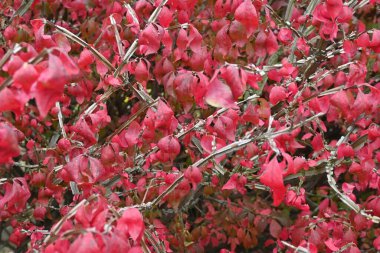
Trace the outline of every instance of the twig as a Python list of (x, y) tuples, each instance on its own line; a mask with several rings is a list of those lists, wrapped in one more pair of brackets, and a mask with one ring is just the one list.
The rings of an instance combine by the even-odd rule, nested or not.
[(165, 253), (166, 251), (165, 249), (161, 249), (160, 245), (159, 244), (154, 238), (152, 234), (151, 235), (150, 231), (146, 230), (144, 232), (144, 237), (147, 238), (147, 239), (153, 247), (156, 253)]
[(17, 53), (23, 48), (19, 45), (21, 44), (16, 43), (13, 48), (14, 49), (9, 49), (3, 56), (0, 61), (0, 70), (3, 66), (8, 60), (12, 55)]
[(120, 34), (119, 34), (116, 22), (112, 14), (109, 18), (110, 18), (111, 24), (113, 27), (116, 41), (119, 53), (120, 56), (124, 55), (124, 51), (120, 36)]
[(18, 16), (19, 17), (23, 16), (29, 9), (32, 4), (33, 4), (34, 0), (26, 0), (25, 2), (24, 0), (22, 4), (12, 16), (10, 20), (11, 23), (13, 19)]
[(299, 246), (297, 246), (297, 247), (285, 241), (281, 241), (281, 243), (288, 247), (292, 249), (297, 253), (309, 253), (311, 252), (307, 249), (303, 247)]
[(134, 24), (135, 22), (138, 26), (139, 24), (139, 22), (136, 14), (132, 7), (131, 7), (129, 3), (127, 3), (123, 5), (125, 6), (132, 17)]
[(61, 109), (60, 104), (59, 102), (56, 102), (56, 106), (58, 109), (58, 116), (59, 126), (60, 126), (63, 138), (67, 139), (67, 135), (65, 130), (63, 121), (63, 117)]

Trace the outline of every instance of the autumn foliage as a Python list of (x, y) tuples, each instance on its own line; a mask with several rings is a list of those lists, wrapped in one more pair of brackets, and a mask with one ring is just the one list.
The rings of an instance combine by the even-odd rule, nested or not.
[(257, 0), (86, 0), (3, 0), (0, 7), (0, 251), (61, 253), (142, 252), (338, 252), (346, 253), (375, 252), (380, 249), (380, 22), (379, 0), (281, 0), (277, 1)]

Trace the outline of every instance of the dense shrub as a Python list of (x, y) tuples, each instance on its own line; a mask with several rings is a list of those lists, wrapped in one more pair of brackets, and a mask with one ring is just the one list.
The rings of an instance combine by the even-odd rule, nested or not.
[(380, 20), (378, 0), (310, 0), (269, 1), (265, 0), (155, 0), (122, 1), (116, 0), (5, 0), (0, 3), (0, 212), (0, 250), (22, 252), (281, 252), (374, 252), (380, 249), (380, 174), (379, 170), (380, 158)]

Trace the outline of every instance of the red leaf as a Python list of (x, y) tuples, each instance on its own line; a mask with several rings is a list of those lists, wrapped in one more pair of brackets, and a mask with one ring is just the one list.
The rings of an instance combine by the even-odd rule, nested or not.
[(90, 183), (92, 184), (99, 181), (104, 174), (105, 171), (102, 165), (98, 159), (91, 157), (87, 157), (83, 155), (79, 155), (70, 161), (64, 168), (68, 172), (72, 179), (74, 181), (81, 184), (84, 183)]
[(97, 141), (97, 140), (94, 133), (89, 126), (84, 118), (81, 117), (76, 123), (75, 125), (71, 127), (71, 130), (76, 133), (79, 138), (84, 142), (86, 146), (95, 144)]
[(4, 65), (2, 69), (7, 72), (11, 75), (14, 75), (17, 70), (18, 70), (23, 66), (24, 62), (20, 57), (16, 55), (12, 55), (12, 56), (8, 62)]
[(219, 55), (222, 56), (217, 58), (225, 58), (228, 54), (230, 50), (232, 47), (232, 43), (230, 38), (228, 34), (228, 25), (226, 25), (221, 29), (219, 30), (216, 36), (215, 41), (216, 42), (215, 49), (215, 53), (218, 57)]
[(266, 55), (266, 43), (267, 37), (266, 33), (262, 30), (260, 30), (260, 31), (256, 37), (254, 49), (255, 49), (255, 55), (259, 57), (265, 57)]
[(373, 245), (376, 250), (380, 250), (380, 236), (379, 236), (373, 241)]
[(37, 105), (40, 112), (41, 117), (45, 117), (49, 111), (52, 106), (59, 100), (62, 95), (64, 90), (64, 86), (67, 80), (67, 76), (66, 72), (62, 70), (63, 62), (56, 56), (50, 53), (48, 63), (48, 68), (41, 73), (36, 86), (33, 86), (32, 89), (34, 95), (36, 99)]
[(273, 198), (274, 202), (273, 205), (276, 206), (280, 205), (284, 198), (286, 193), (286, 189), (283, 182), (283, 170), (280, 166), (280, 165), (277, 161), (277, 157), (274, 157), (265, 167), (263, 174), (260, 177), (260, 182), (265, 185), (269, 187), (273, 192)]
[(276, 36), (273, 34), (272, 30), (268, 30), (270, 31), (268, 32), (265, 45), (266, 45), (266, 49), (269, 55), (271, 55), (278, 51), (279, 46), (278, 45)]
[(142, 83), (148, 81), (150, 77), (149, 76), (149, 67), (150, 63), (143, 59), (137, 63), (135, 70), (135, 76), (137, 81)]
[(131, 147), (137, 144), (140, 132), (141, 131), (140, 126), (136, 121), (133, 121), (125, 132), (124, 136), (126, 143), (128, 147)]
[(173, 110), (164, 102), (160, 99), (157, 106), (157, 110), (155, 116), (154, 126), (155, 128), (166, 129), (168, 130), (173, 128), (173, 124), (175, 128), (177, 127), (178, 123), (177, 119), (175, 118)]
[(16, 85), (20, 87), (22, 87), (25, 92), (29, 92), (31, 87), (34, 82), (38, 79), (39, 75), (33, 65), (26, 63), (24, 63), (15, 73), (13, 77), (14, 83)]
[(127, 251), (129, 252), (127, 253), (144, 253), (143, 249), (141, 248), (143, 247), (133, 247)]
[(41, 19), (37, 19), (30, 21), (31, 26), (32, 24), (34, 34), (35, 36), (35, 45), (38, 51), (44, 48), (48, 48), (56, 46), (56, 44), (52, 39), (50, 35), (45, 35), (44, 30), (45, 24), (44, 26), (44, 21)]
[(331, 20), (335, 20), (336, 16), (337, 18), (341, 12), (342, 8), (343, 8), (343, 4), (342, 0), (327, 0), (326, 3), (326, 8), (327, 12), (331, 18)]
[(243, 24), (248, 32), (249, 37), (255, 30), (256, 30), (259, 24), (259, 20), (258, 18), (256, 9), (253, 4), (251, 0), (245, 0), (244, 2), (239, 5), (235, 12), (235, 19)]
[(142, 237), (145, 227), (143, 219), (143, 217), (138, 209), (134, 208), (129, 208), (124, 212), (122, 216), (117, 222), (117, 229), (123, 232), (125, 236), (129, 236), (135, 241), (140, 241)]
[(108, 209), (107, 203), (105, 199), (101, 197), (99, 197), (97, 201), (93, 201), (93, 202), (87, 205), (82, 205), (78, 210), (75, 215), (75, 219), (78, 223), (82, 224), (83, 227), (87, 228), (91, 227), (95, 227), (100, 231), (104, 230), (104, 225), (107, 217)]
[(100, 253), (101, 251), (92, 233), (88, 231), (88, 233), (79, 236), (71, 245), (68, 251), (68, 253)]
[(279, 32), (277, 37), (279, 41), (285, 44), (286, 45), (290, 43), (293, 39), (292, 32), (290, 29), (286, 28), (281, 28)]
[(232, 175), (225, 185), (222, 188), (222, 190), (231, 190), (236, 189), (237, 183), (237, 179), (239, 175), (237, 174), (233, 174), (235, 175)]
[(236, 129), (238, 122), (239, 117), (236, 111), (231, 109), (228, 110), (228, 111), (214, 120), (214, 126), (211, 128), (217, 133), (220, 138), (227, 139), (231, 141), (235, 141), (235, 135)]
[(244, 47), (244, 46), (247, 42), (247, 37), (248, 35), (246, 29), (244, 25), (238, 21), (234, 20), (235, 21), (232, 21), (230, 26), (229, 27), (228, 33), (232, 41), (239, 47)]
[(12, 158), (17, 156), (21, 153), (18, 146), (18, 142), (17, 135), (14, 129), (8, 125), (4, 123), (0, 123), (0, 164), (11, 163), (13, 162)]
[(81, 53), (78, 62), (78, 66), (82, 69), (88, 71), (90, 70), (89, 66), (95, 61), (95, 57), (93, 55), (89, 50), (85, 48)]
[(219, 0), (217, 0), (214, 6), (214, 14), (216, 18), (222, 18), (226, 16), (230, 11), (231, 13), (231, 1)]
[(244, 91), (246, 90), (247, 76), (244, 70), (238, 68), (238, 67), (231, 66), (231, 65), (221, 69), (221, 71), (220, 76), (226, 81), (232, 92), (234, 99), (236, 100), (243, 95)]
[(222, 188), (222, 190), (232, 190), (236, 189), (239, 193), (244, 195), (246, 192), (245, 186), (247, 182), (247, 180), (245, 176), (237, 174), (235, 174), (231, 176), (231, 177), (227, 182)]
[(197, 186), (202, 180), (202, 174), (199, 168), (191, 166), (192, 167), (187, 168), (184, 174), (185, 178), (189, 180), (192, 184), (193, 189), (195, 190)]
[(332, 251), (338, 251), (339, 249), (336, 245), (335, 247), (334, 240), (331, 238), (328, 239), (324, 242), (327, 247)]
[(208, 89), (205, 96), (205, 101), (210, 105), (218, 108), (222, 107), (227, 108), (236, 108), (237, 106), (234, 102), (233, 95), (231, 89), (226, 83), (219, 79), (217, 75), (215, 75), (210, 82)]
[(299, 192), (295, 192), (294, 190), (289, 190), (286, 195), (286, 199), (285, 201), (287, 205), (293, 206), (303, 211), (309, 211), (310, 209), (310, 208), (306, 201), (305, 193), (305, 189), (303, 188), (301, 188)]
[(286, 98), (287, 97), (285, 88), (280, 86), (276, 86), (271, 89), (269, 97), (270, 102), (274, 105), (281, 101), (285, 100)]
[(162, 152), (167, 153), (174, 154), (175, 156), (179, 154), (180, 150), (180, 145), (178, 141), (175, 137), (171, 136), (167, 136), (163, 138), (158, 142), (158, 146)]
[(7, 87), (0, 91), (0, 112), (9, 111), (10, 111), (16, 114), (16, 116), (20, 116), (24, 111), (24, 107), (28, 100), (29, 100), (29, 96), (26, 94), (22, 90), (12, 89)]
[(160, 25), (165, 28), (169, 27), (169, 26), (173, 19), (173, 13), (170, 9), (165, 6), (162, 9), (160, 14), (158, 18)]
[(276, 220), (272, 219), (270, 223), (270, 227), (269, 228), (271, 236), (275, 238), (278, 238), (281, 232), (281, 226)]
[(344, 91), (340, 91), (336, 93), (331, 97), (330, 102), (331, 104), (339, 109), (344, 113), (346, 114), (350, 108), (350, 103), (346, 92)]
[[(27, 183), (25, 179), (26, 178), (19, 178), (19, 177), (13, 179), (13, 184), (9, 183), (5, 183), (4, 188), (5, 188), (5, 192), (4, 196), (0, 199), (0, 210), (7, 210), (9, 213), (14, 214), (23, 211), (26, 205), (28, 199), (30, 198), (31, 194)], [(6, 205), (6, 208), (3, 207)]]
[[(204, 135), (201, 140), (201, 146), (206, 152), (205, 156), (206, 155), (208, 155), (212, 153), (214, 149), (219, 149), (225, 146), (226, 146), (226, 144), (225, 140), (211, 135)], [(226, 156), (227, 155), (222, 155), (220, 156), (215, 158), (216, 161), (219, 162), (225, 158)]]
[[(139, 38), (140, 50), (144, 55), (154, 54), (158, 51), (160, 47), (161, 37), (157, 29), (153, 24), (149, 24), (141, 33)], [(162, 32), (164, 31), (159, 31)]]
[(344, 157), (349, 157), (353, 158), (355, 156), (355, 152), (353, 148), (349, 145), (347, 144), (343, 144), (339, 146), (337, 152), (337, 158), (340, 159)]

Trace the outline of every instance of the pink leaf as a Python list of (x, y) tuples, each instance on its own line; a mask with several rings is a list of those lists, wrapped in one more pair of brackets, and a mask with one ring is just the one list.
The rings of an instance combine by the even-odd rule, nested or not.
[(18, 146), (18, 142), (17, 135), (14, 128), (9, 126), (9, 125), (2, 123), (0, 123), (0, 164), (10, 163), (13, 161), (12, 158), (17, 156), (20, 154), (20, 150)]
[(14, 112), (17, 116), (21, 115), (24, 111), (24, 107), (28, 100), (29, 100), (29, 96), (24, 92), (22, 90), (14, 89), (7, 87), (0, 91), (0, 112), (9, 111)]
[(250, 35), (257, 29), (259, 22), (259, 21), (256, 9), (253, 4), (251, 0), (245, 0), (244, 2), (239, 5), (235, 12), (235, 19), (243, 24), (247, 30), (249, 35)]
[(68, 253), (97, 253), (101, 252), (101, 251), (92, 233), (90, 232), (87, 233), (79, 236), (71, 245), (68, 251)]
[(337, 246), (336, 247), (332, 238), (330, 238), (328, 239), (324, 242), (327, 247), (332, 251), (338, 251), (339, 249)]
[(136, 121), (133, 121), (130, 125), (128, 129), (125, 132), (124, 139), (125, 137), (126, 142), (128, 147), (131, 147), (137, 144), (138, 142), (139, 135), (140, 131), (141, 131), (140, 126)]
[(157, 29), (153, 24), (150, 24), (141, 32), (139, 41), (140, 47), (141, 52), (146, 55), (157, 53), (160, 47), (160, 43), (161, 39), (159, 33)]
[(145, 227), (143, 219), (143, 217), (138, 209), (134, 208), (129, 208), (124, 212), (122, 216), (117, 222), (117, 229), (123, 231), (126, 236), (128, 235), (135, 241), (140, 241), (142, 237)]
[(272, 237), (277, 238), (279, 237), (281, 230), (282, 229), (281, 226), (276, 220), (272, 219), (270, 223), (270, 233)]
[(227, 56), (229, 52), (232, 47), (232, 43), (230, 38), (228, 34), (228, 25), (226, 25), (221, 29), (219, 30), (216, 36), (215, 41), (216, 41), (215, 50), (216, 54), (221, 56), (221, 58), (223, 58)]
[(215, 75), (213, 79), (211, 80), (206, 93), (205, 98), (206, 103), (210, 105), (218, 108), (222, 107), (227, 108), (231, 107), (235, 108), (237, 107), (234, 101), (233, 95), (231, 89), (226, 83), (221, 80)]
[(228, 66), (226, 67), (221, 69), (221, 73), (220, 75), (227, 83), (230, 88), (234, 98), (236, 100), (243, 95), (244, 91), (246, 90), (247, 76), (244, 70), (238, 68), (233, 66)]
[(260, 182), (265, 185), (269, 187), (273, 192), (273, 198), (274, 202), (273, 205), (276, 206), (280, 205), (284, 198), (286, 193), (286, 189), (283, 182), (283, 171), (280, 166), (280, 165), (277, 161), (277, 157), (274, 157), (265, 167), (263, 174), (260, 177)]
[(380, 236), (379, 236), (373, 241), (373, 245), (376, 250), (380, 250)]
[(195, 190), (197, 186), (202, 180), (202, 174), (199, 168), (198, 167), (194, 167), (190, 166), (192, 167), (187, 168), (184, 174), (185, 178), (189, 180), (192, 184), (194, 190)]
[(274, 105), (281, 101), (285, 100), (287, 96), (286, 95), (286, 91), (284, 87), (278, 86), (276, 86), (271, 89), (269, 97), (270, 102)]
[(232, 190), (236, 189), (239, 193), (244, 195), (246, 192), (245, 186), (247, 182), (247, 180), (245, 176), (237, 174), (235, 174), (231, 176), (231, 177), (227, 182), (222, 188), (222, 190)]
[(63, 62), (56, 56), (50, 53), (48, 63), (48, 68), (41, 73), (36, 86), (33, 86), (32, 89), (34, 95), (36, 99), (38, 108), (40, 112), (41, 117), (45, 117), (51, 108), (59, 99), (62, 95), (64, 90), (64, 86), (67, 80), (67, 76), (66, 72), (62, 68)]
[(160, 25), (165, 28), (169, 27), (169, 26), (173, 19), (173, 11), (172, 11), (168, 8), (165, 5), (162, 9), (160, 14), (158, 18)]
[(18, 85), (24, 89), (24, 91), (29, 92), (30, 89), (33, 83), (38, 79), (39, 75), (33, 65), (26, 63), (24, 63), (21, 67), (21, 68), (16, 71), (13, 77), (14, 82), (17, 86)]

